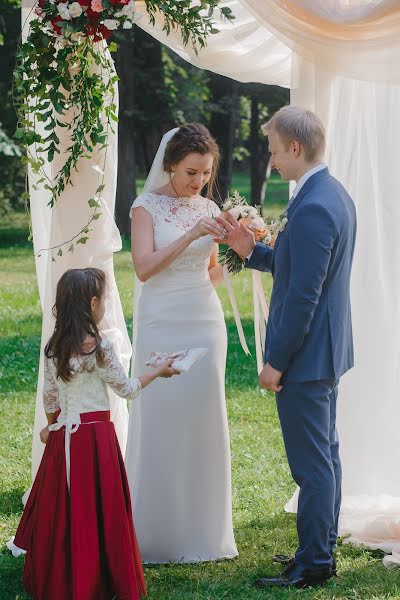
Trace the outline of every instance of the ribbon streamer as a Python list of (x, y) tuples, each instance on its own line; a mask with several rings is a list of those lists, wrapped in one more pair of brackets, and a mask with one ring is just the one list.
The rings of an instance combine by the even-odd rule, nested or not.
[(246, 355), (250, 355), (251, 354), (248, 348), (245, 337), (235, 297), (228, 269), (225, 264), (223, 267), (223, 273), (225, 284), (227, 289), (231, 304), (239, 337), (242, 348)]
[[(260, 271), (252, 270), (253, 297), (254, 317), (254, 330), (256, 351), (257, 369), (258, 373), (260, 373), (264, 365), (263, 360), (265, 339), (266, 337), (266, 324), (268, 319), (269, 311), (262, 284), (261, 275)], [(262, 314), (262, 318), (260, 318), (260, 314)]]
[[(261, 273), (252, 269), (252, 283), (253, 299), (254, 321), (254, 328), (257, 368), (259, 374), (263, 367), (263, 361), (264, 347), (266, 332), (266, 324), (268, 320), (269, 311), (267, 302), (264, 291), (262, 286)], [(224, 264), (223, 272), (225, 283), (227, 289), (231, 304), (240, 341), (242, 348), (246, 355), (251, 355), (247, 345), (236, 300), (234, 293), (228, 268)]]

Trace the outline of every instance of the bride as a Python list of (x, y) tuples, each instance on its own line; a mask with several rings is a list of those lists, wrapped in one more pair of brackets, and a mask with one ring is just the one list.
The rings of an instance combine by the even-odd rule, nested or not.
[(222, 270), (218, 262), (218, 249), (213, 239), (222, 233), (214, 218), (221, 212), (213, 201), (199, 195), (206, 184), (211, 198), (219, 159), (219, 148), (206, 127), (196, 124), (188, 124), (167, 133), (163, 138), (145, 187), (145, 192), (135, 200), (131, 210), (132, 226), (132, 256), (136, 274), (135, 299), (137, 307), (134, 323), (134, 372), (142, 372), (152, 351), (169, 352), (198, 347), (208, 348), (208, 353), (188, 371), (166, 385), (144, 390), (139, 400), (131, 405), (126, 459), (126, 467), (132, 495), (135, 526), (143, 560), (148, 563), (193, 562), (235, 557), (237, 553), (232, 526), (230, 449), (224, 390), (227, 337), (222, 307), (214, 288), (222, 279)]

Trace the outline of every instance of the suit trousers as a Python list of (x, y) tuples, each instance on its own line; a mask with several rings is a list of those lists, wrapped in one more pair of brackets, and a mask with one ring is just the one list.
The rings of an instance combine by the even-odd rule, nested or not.
[(297, 516), (297, 526), (299, 545), (294, 559), (305, 568), (313, 568), (332, 565), (332, 551), (336, 545), (338, 533), (338, 522), (341, 500), (341, 467), (339, 455), (339, 441), (336, 426), (336, 408), (339, 382), (334, 379), (305, 382), (283, 382), (283, 389), (276, 395), (278, 412), (290, 469), (293, 477), (300, 489)]

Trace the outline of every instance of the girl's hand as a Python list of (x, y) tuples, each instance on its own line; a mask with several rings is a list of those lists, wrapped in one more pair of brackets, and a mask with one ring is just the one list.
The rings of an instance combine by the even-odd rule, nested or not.
[(173, 376), (174, 375), (180, 374), (180, 372), (172, 368), (172, 366), (171, 366), (174, 361), (174, 359), (169, 359), (171, 360), (166, 361), (158, 367), (156, 368), (156, 372), (158, 377), (169, 378)]
[(40, 438), (42, 443), (45, 444), (46, 444), (48, 440), (49, 432), (48, 426), (47, 426), (41, 430), (40, 433)]
[(208, 235), (218, 238), (222, 238), (225, 234), (225, 230), (212, 218), (206, 217), (202, 217), (197, 223), (189, 232), (189, 233), (193, 240), (199, 239), (201, 237)]

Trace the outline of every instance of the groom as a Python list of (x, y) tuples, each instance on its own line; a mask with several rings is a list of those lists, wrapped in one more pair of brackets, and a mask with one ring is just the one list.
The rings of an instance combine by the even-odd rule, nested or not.
[(297, 519), (299, 546), (293, 558), (278, 555), (275, 560), (287, 566), (281, 575), (257, 580), (256, 587), (285, 586), (293, 585), (301, 588), (321, 584), (337, 573), (333, 551), (336, 546), (341, 495), (341, 472), (338, 437), (336, 429), (336, 404), (340, 377), (353, 366), (353, 348), (349, 286), (356, 233), (356, 214), (353, 202), (341, 184), (331, 176), (323, 161), (325, 142), (324, 126), (314, 113), (297, 107), (283, 107), (262, 127), (269, 139), (272, 168), (276, 168), (284, 180), (295, 180), (297, 184), (288, 205), (287, 214), (288, 221), (284, 231), (279, 234), (273, 249), (254, 241), (254, 235), (230, 215), (216, 219), (226, 230), (225, 238), (218, 241), (229, 245), (244, 259), (248, 268), (272, 273), (274, 278), (266, 340), (265, 365), (259, 376), (261, 386), (276, 393), (277, 407), (291, 473), (300, 488)]

